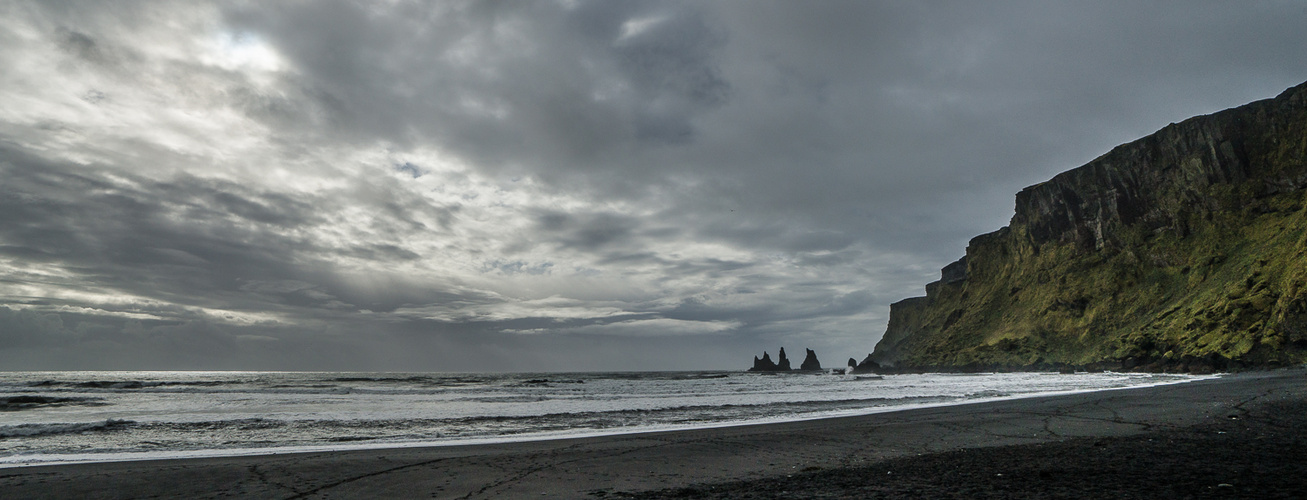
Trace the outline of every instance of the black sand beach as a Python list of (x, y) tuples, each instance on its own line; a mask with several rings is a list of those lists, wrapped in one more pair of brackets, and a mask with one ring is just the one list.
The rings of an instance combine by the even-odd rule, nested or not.
[(1307, 370), (1292, 369), (1235, 375), (1187, 384), (923, 409), (864, 416), (779, 424), (524, 443), (53, 466), (0, 469), (0, 498), (906, 498), (1295, 498), (1307, 487)]

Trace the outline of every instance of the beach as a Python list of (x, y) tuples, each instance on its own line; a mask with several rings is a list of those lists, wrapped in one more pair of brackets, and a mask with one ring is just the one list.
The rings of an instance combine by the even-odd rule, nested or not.
[[(1195, 490), (1217, 496), (1274, 497), (1306, 478), (1303, 454), (1302, 424), (1307, 390), (1307, 372), (1300, 368), (1238, 374), (1181, 384), (995, 401), (796, 422), (515, 443), (1, 468), (0, 495), (6, 498), (696, 498), (832, 498), (1018, 495), (1023, 491), (1064, 498), (1092, 496), (1094, 492), (1148, 491), (1149, 484), (1168, 484), (1179, 498)], [(1108, 465), (1124, 471), (1114, 476), (1088, 477), (1086, 470), (1101, 470)], [(1229, 472), (1163, 476), (1157, 470), (1205, 472), (1201, 466)], [(1003, 490), (1002, 478), (1020, 479), (1026, 489)]]

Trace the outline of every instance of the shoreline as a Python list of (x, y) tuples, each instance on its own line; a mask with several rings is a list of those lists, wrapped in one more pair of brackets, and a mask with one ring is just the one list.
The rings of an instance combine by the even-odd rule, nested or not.
[[(1097, 389), (1075, 389), (951, 401), (870, 407), (854, 410), (836, 410), (793, 417), (775, 417), (761, 420), (735, 421), (660, 427), (654, 426), (619, 429), (594, 430), (589, 432), (561, 431), (510, 436), (478, 437), (437, 441), (420, 441), (326, 445), (310, 445), (256, 448), (229, 448), (181, 450), (166, 452), (138, 451), (79, 454), (38, 454), (9, 457), (0, 457), (0, 470), (17, 468), (146, 461), (212, 459), (318, 453), (381, 451), (398, 449), (479, 446), (562, 440), (585, 439), (718, 429), (749, 426), (760, 426), (864, 416), (915, 410), (1058, 396), (1105, 391), (1129, 390), (1190, 383), (1233, 375), (1228, 373), (1192, 375), (1191, 379), (1162, 381), (1145, 384)], [(945, 373), (941, 375), (984, 375), (991, 372)]]
[(941, 498), (967, 499), (984, 498), (1211, 498), (1298, 499), (1307, 488), (1307, 422), (1307, 400), (1296, 398), (1233, 405), (1223, 418), (1186, 427), (1154, 429), (1140, 434), (1109, 437), (1078, 437), (1057, 441), (983, 448), (970, 448), (894, 458), (864, 466), (828, 469), (814, 468), (794, 474), (751, 480), (718, 482), (635, 492), (615, 492), (604, 497), (628, 500), (708, 499), (838, 499), (861, 498), (894, 499)]
[(1220, 421), (1233, 409), (1286, 401), (1307, 401), (1307, 371), (1300, 368), (1267, 372), (1248, 372), (1178, 384), (1005, 400), (793, 422), (610, 436), (462, 446), (424, 447), (211, 458), (95, 463), (0, 469), (0, 492), (22, 498), (129, 498), (149, 496), (199, 498), (230, 496), (285, 498), (345, 497), (350, 498), (410, 497), (455, 498), (601, 498), (623, 492), (659, 490), (744, 481), (766, 481), (814, 471), (850, 471), (889, 460), (967, 450), (985, 453), (1005, 446), (1060, 442), (1082, 437), (1117, 438), (1161, 430), (1185, 429)]

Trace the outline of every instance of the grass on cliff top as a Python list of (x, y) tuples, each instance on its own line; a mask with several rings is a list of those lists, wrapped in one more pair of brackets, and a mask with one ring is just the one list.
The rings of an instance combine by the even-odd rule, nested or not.
[(1304, 194), (1293, 193), (1257, 200), (1240, 210), (1193, 215), (1186, 223), (1193, 233), (1181, 236), (1172, 231), (1153, 233), (1134, 227), (1117, 234), (1116, 250), (1086, 251), (1069, 245), (1047, 244), (1038, 249), (1019, 246), (1020, 235), (970, 250), (971, 276), (962, 285), (942, 286), (920, 319), (923, 329), (941, 334), (911, 337), (906, 362), (915, 365), (953, 365), (980, 364), (1026, 366), (1044, 363), (1088, 364), (1104, 360), (1141, 358), (1172, 359), (1221, 357), (1255, 363), (1295, 363), (1307, 360), (1307, 219)]

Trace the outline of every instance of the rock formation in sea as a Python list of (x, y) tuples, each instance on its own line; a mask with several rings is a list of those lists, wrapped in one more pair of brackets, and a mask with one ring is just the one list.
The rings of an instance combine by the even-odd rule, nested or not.
[(765, 351), (761, 359), (755, 356), (753, 367), (747, 371), (762, 372), (791, 371), (791, 367), (790, 362), (787, 357), (784, 348), (780, 348), (778, 355), (778, 361), (772, 361), (768, 353)]
[(805, 349), (806, 353), (805, 357), (800, 366), (800, 370), (817, 371), (822, 370), (820, 363), (812, 349)]
[[(861, 362), (856, 363), (855, 371), (859, 373), (871, 373), (879, 371), (881, 367), (878, 363), (873, 360), (873, 354), (868, 354)], [(853, 361), (852, 357), (849, 361)]]
[(869, 361), (900, 371), (1083, 368), (1197, 372), (1295, 364), (1307, 361), (1307, 83), (1269, 99), (1170, 125), (1149, 136), (1117, 147), (1093, 161), (1017, 193), (1015, 214), (1007, 227), (971, 239), (963, 258), (943, 268), (940, 280), (926, 285), (926, 295), (892, 303), (888, 327)]

